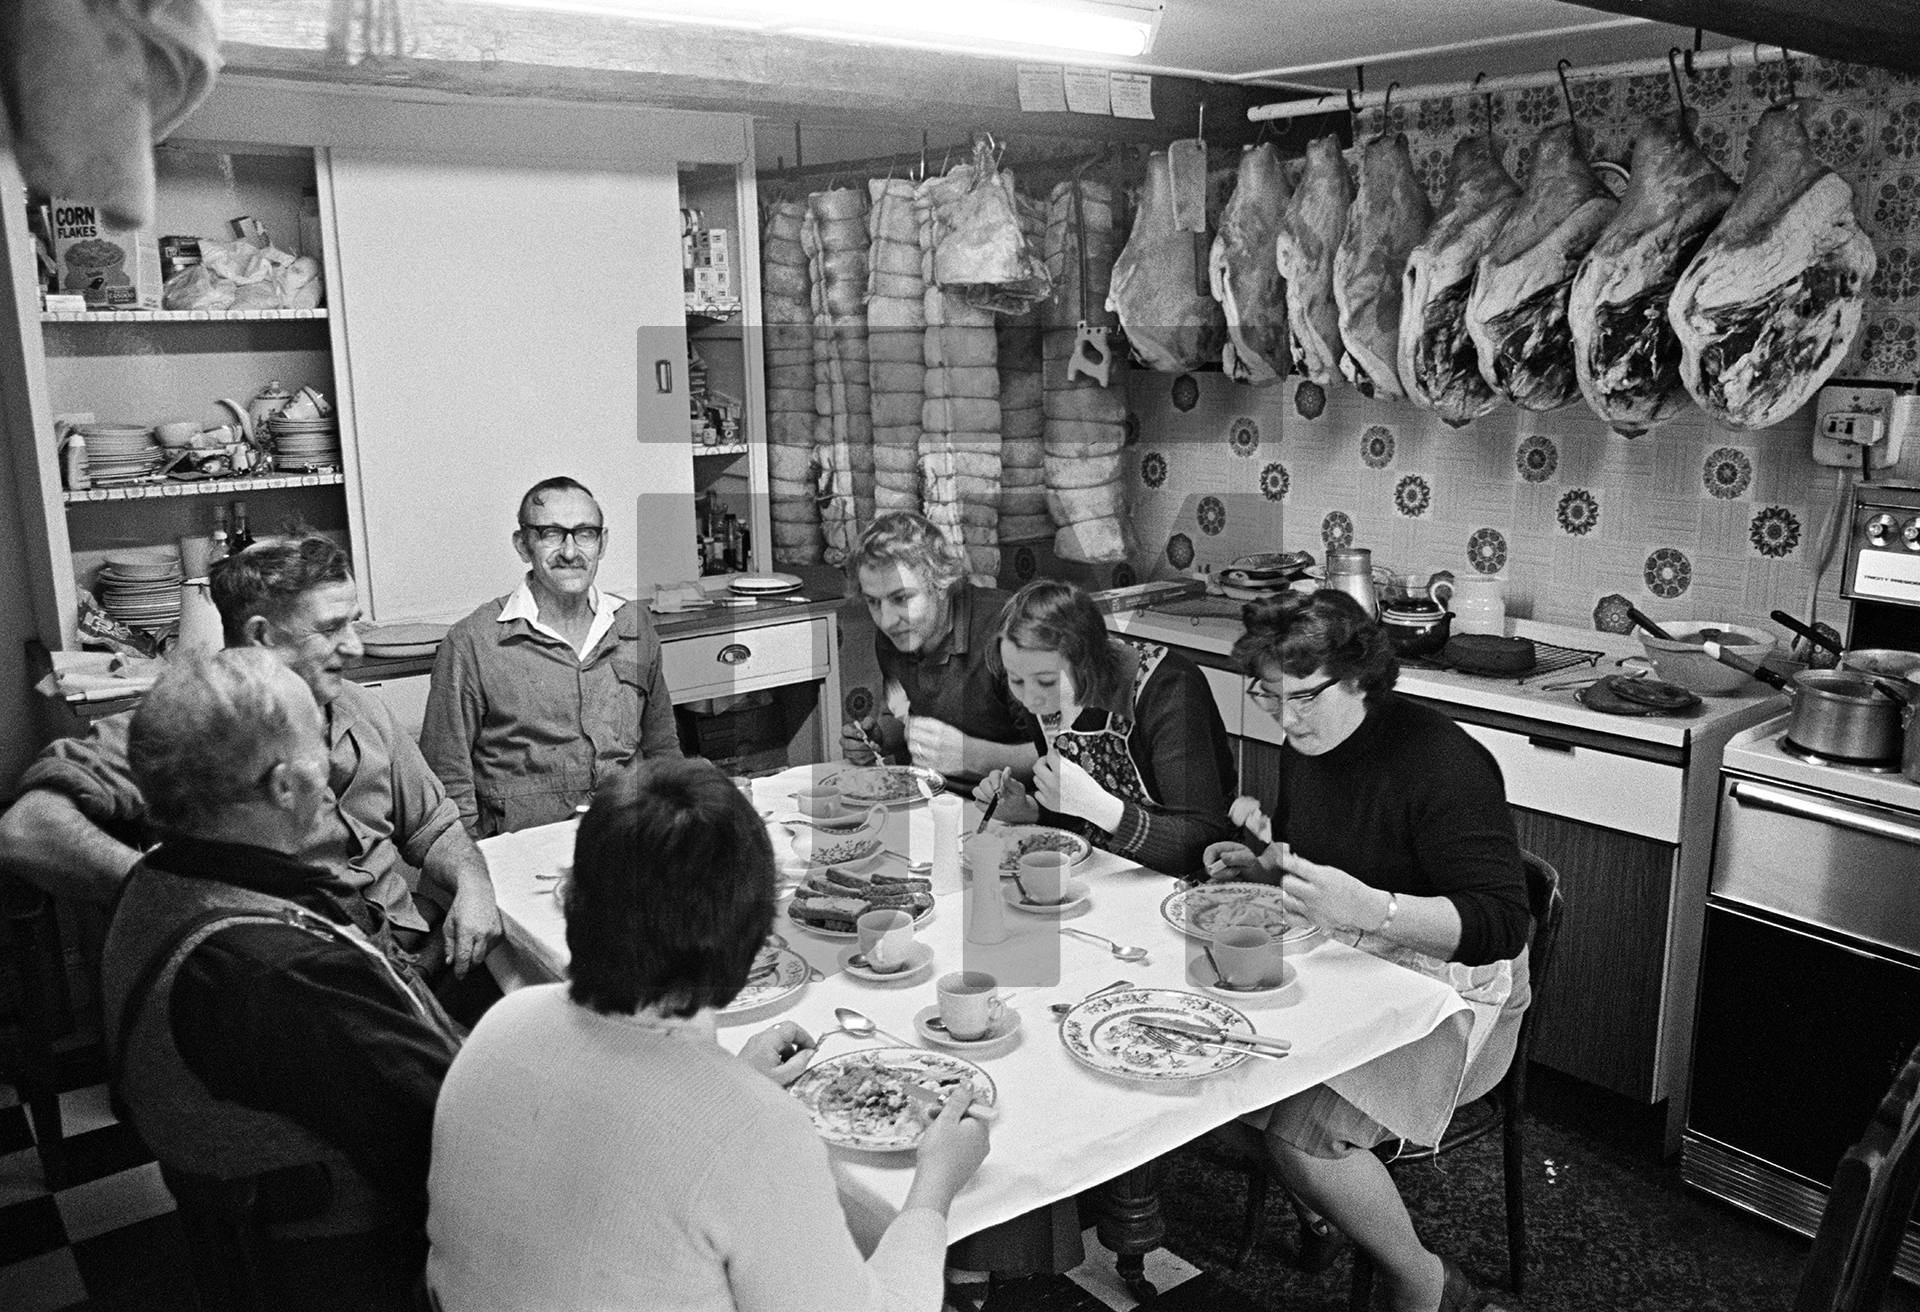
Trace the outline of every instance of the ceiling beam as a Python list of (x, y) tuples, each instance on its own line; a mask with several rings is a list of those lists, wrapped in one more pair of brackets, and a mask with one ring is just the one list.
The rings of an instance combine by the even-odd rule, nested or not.
[(1587, 8), (1707, 30), (1738, 39), (1783, 46), (1800, 53), (1911, 72), (1920, 72), (1920, 6), (1913, 0), (1755, 0), (1573, 0)]
[(1193, 134), (1204, 101), (1209, 137), (1227, 145), (1252, 135), (1245, 109), (1289, 94), (1262, 88), (1155, 75), (1152, 121), (1070, 113), (1022, 113), (1018, 103), (1017, 61), (775, 36), (718, 28), (640, 22), (589, 15), (512, 9), (448, 0), (387, 0), (399, 21), (368, 30), (360, 25), (370, 7), (347, 0), (225, 0), (222, 51), (228, 71), (238, 74), (465, 94), (647, 104), (686, 109), (724, 110), (816, 125), (982, 130), (998, 134), (1157, 143)]

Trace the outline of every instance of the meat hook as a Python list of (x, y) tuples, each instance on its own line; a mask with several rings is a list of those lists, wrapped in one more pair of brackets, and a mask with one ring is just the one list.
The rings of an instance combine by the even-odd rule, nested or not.
[(1569, 115), (1570, 122), (1577, 122), (1567, 76), (1567, 70), (1572, 67), (1571, 61), (1563, 58), (1556, 63), (1556, 73), (1563, 91), (1563, 95)]
[[(1486, 132), (1490, 139), (1493, 134), (1494, 123), (1493, 106), (1493, 93), (1482, 93), (1482, 99), (1486, 120)], [(1480, 82), (1489, 75), (1482, 71), (1477, 73), (1471, 85), (1477, 88)]]
[(1790, 52), (1783, 45), (1782, 50), (1783, 69), (1787, 85), (1787, 104), (1797, 103), (1797, 82), (1793, 59)]
[(1676, 58), (1684, 53), (1681, 47), (1670, 47), (1668, 59), (1677, 105), (1677, 113), (1682, 136), (1688, 136), (1687, 109), (1684, 97), (1684, 91), (1679, 66), (1676, 62)]
[(1381, 130), (1374, 140), (1381, 140), (1385, 138), (1390, 130), (1390, 115), (1391, 101), (1393, 93), (1400, 85), (1396, 80), (1389, 84), (1384, 96), (1381, 111)]

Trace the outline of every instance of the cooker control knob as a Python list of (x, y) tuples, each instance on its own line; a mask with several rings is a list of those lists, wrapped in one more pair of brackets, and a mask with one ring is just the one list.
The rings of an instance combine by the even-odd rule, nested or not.
[(1883, 512), (1871, 517), (1866, 525), (1866, 536), (1869, 544), (1875, 547), (1885, 547), (1891, 544), (1898, 530), (1898, 523), (1893, 515)]
[(1920, 551), (1920, 516), (1906, 520), (1901, 529), (1901, 539), (1904, 546), (1910, 551)]

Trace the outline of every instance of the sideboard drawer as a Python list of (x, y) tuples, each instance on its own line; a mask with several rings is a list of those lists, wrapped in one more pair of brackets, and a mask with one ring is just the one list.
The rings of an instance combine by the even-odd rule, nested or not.
[(831, 658), (827, 622), (818, 619), (715, 634), (708, 634), (663, 642), (663, 662), (670, 694), (675, 704), (749, 692), (826, 676)]
[(1500, 765), (1510, 805), (1674, 844), (1679, 843), (1685, 774), (1681, 768), (1558, 740), (1545, 725), (1541, 734), (1529, 735), (1464, 722), (1460, 727), (1490, 750)]

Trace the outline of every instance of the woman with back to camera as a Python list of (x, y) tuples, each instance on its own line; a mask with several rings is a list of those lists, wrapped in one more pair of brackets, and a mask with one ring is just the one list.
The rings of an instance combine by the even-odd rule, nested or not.
[(445, 1080), (435, 1116), (427, 1279), (445, 1312), (533, 1308), (674, 1308), (678, 1312), (936, 1312), (941, 1307), (947, 1208), (987, 1154), (987, 1132), (956, 1095), (926, 1130), (906, 1204), (866, 1260), (847, 1229), (825, 1149), (804, 1107), (784, 1091), (811, 1059), (813, 1039), (790, 1021), (751, 1037), (736, 1057), (716, 1043), (715, 1012), (737, 996), (770, 929), (775, 903), (775, 864), (764, 826), (733, 784), (704, 759), (648, 760), (602, 784), (579, 830), (565, 895), (570, 983), (523, 988), (496, 1005), (478, 1025)]
[(1026, 714), (1037, 752), (1031, 793), (1010, 770), (994, 771), (974, 790), (980, 801), (1002, 796), (996, 817), (1011, 821), (1036, 819), (1078, 832), (1098, 846), (1154, 870), (1175, 874), (1198, 873), (1207, 848), (1234, 832), (1225, 812), (1237, 785), (1232, 748), (1206, 679), (1190, 659), (1161, 645), (1129, 641), (1111, 633), (1089, 594), (1070, 583), (1041, 579), (1023, 586), (1003, 610), (991, 663)]
[[(1394, 1312), (1447, 1312), (1480, 1306), (1480, 1296), (1457, 1266), (1422, 1245), (1390, 1174), (1370, 1148), (1396, 1138), (1424, 1144), (1435, 1141), (1454, 1105), (1485, 1094), (1507, 1069), (1528, 998), (1524, 955), (1530, 921), (1524, 870), (1499, 768), (1490, 753), (1444, 715), (1392, 691), (1399, 670), (1388, 637), (1351, 597), (1326, 589), (1249, 603), (1233, 656), (1249, 680), (1249, 696), (1282, 726), (1281, 783), (1268, 820), (1250, 799), (1236, 800), (1232, 815), (1264, 844), (1263, 852), (1234, 841), (1216, 844), (1205, 854), (1209, 876), (1279, 884), (1287, 910), (1346, 943), (1451, 984), (1474, 1010), (1464, 1076), (1434, 1104), (1435, 1080), (1452, 1083), (1449, 1073), (1422, 1069), (1410, 1048), (1301, 1093), (1245, 1120), (1263, 1132), (1265, 1152), (1302, 1209), (1302, 1265), (1325, 1265), (1345, 1233), (1374, 1259)], [(1429, 1096), (1416, 1112), (1413, 1092), (1424, 1084)]]

